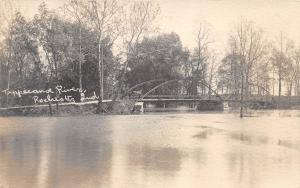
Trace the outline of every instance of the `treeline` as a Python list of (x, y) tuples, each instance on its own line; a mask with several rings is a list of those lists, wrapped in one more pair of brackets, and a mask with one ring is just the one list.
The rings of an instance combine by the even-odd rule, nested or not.
[[(146, 35), (155, 29), (153, 24), (159, 12), (159, 6), (153, 2), (147, 1), (133, 1), (122, 4), (118, 1), (114, 0), (94, 1), (70, 0), (57, 10), (50, 10), (44, 2), (39, 6), (38, 13), (33, 18), (28, 20), (19, 12), (13, 8), (18, 7), (11, 1), (1, 0), (2, 9), (1, 14), (1, 18), (4, 24), (1, 27), (1, 36), (4, 36), (1, 41), (0, 52), (1, 90), (10, 89), (44, 89), (62, 85), (67, 88), (72, 87), (84, 88), (89, 95), (95, 91), (100, 97), (109, 98), (119, 94), (119, 90), (125, 87), (125, 74), (128, 67), (128, 61), (129, 57), (133, 52), (134, 48), (141, 40)], [(5, 103), (5, 97), (2, 97), (2, 103)]]
[(228, 45), (226, 55), (223, 59), (218, 69), (218, 74), (219, 80), (218, 85), (222, 93), (228, 93), (239, 94), (243, 91), (246, 96), (253, 95), (258, 95), (287, 96), (300, 96), (300, 46), (296, 46), (293, 40), (289, 39), (281, 32), (278, 33), (278, 37), (273, 39), (268, 39), (261, 29), (252, 22), (245, 20), (243, 20), (233, 28), (233, 30), (228, 39)]
[[(156, 24), (160, 11), (159, 5), (151, 1), (131, 1), (124, 4), (116, 0), (100, 0), (94, 1), (70, 0), (57, 10), (49, 10), (46, 4), (42, 3), (33, 18), (27, 19), (19, 12), (15, 10), (11, 1), (1, 0), (2, 7), (13, 7), (0, 13), (2, 21), (1, 29), (0, 58), (0, 89), (45, 89), (60, 85), (67, 87), (76, 87), (87, 90), (87, 95), (95, 93), (101, 97), (114, 100), (123, 95), (127, 89), (137, 84), (150, 80), (162, 80), (185, 79), (190, 81), (183, 84), (183, 89), (179, 89), (177, 85), (169, 85), (155, 91), (156, 94), (212, 95), (212, 90), (224, 95), (234, 95), (238, 100), (254, 96), (279, 95), (300, 96), (300, 48), (282, 34), (271, 42), (257, 25), (249, 21), (243, 20), (236, 24), (229, 35), (227, 47), (224, 54), (216, 53), (212, 48), (214, 44), (208, 28), (201, 24), (195, 37), (195, 49), (188, 49), (183, 47), (180, 38), (176, 33), (158, 34)], [(145, 92), (158, 83), (150, 83), (140, 88)], [(9, 102), (2, 94), (1, 101), (2, 107)]]

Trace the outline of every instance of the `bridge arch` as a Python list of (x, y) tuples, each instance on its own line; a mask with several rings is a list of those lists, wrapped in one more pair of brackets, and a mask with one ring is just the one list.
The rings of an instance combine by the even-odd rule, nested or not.
[(122, 96), (121, 98), (124, 98), (126, 96), (135, 89), (139, 87), (143, 86), (150, 83), (162, 81), (166, 81), (166, 79), (155, 79), (151, 80), (145, 81), (135, 85), (127, 90), (125, 92)]
[[(157, 89), (163, 86), (168, 85), (168, 84), (177, 82), (179, 83), (183, 81), (194, 81), (191, 79), (176, 79), (172, 80), (169, 80), (165, 81), (162, 83), (156, 86), (151, 89), (140, 98), (143, 99), (151, 93)], [(224, 99), (214, 90), (205, 83), (202, 82), (198, 80), (198, 83), (207, 88), (213, 93), (222, 101), (224, 101)]]

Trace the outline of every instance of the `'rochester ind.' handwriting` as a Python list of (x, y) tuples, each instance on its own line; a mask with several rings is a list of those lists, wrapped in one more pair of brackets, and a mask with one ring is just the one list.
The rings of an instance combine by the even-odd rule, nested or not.
[(42, 103), (57, 102), (75, 102), (75, 100), (72, 96), (56, 97), (52, 97), (48, 94), (46, 98), (39, 98), (39, 96), (34, 96), (33, 99), (35, 104)]

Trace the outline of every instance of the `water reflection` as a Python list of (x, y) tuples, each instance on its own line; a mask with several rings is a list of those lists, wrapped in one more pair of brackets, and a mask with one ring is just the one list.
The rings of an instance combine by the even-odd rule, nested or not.
[(93, 186), (97, 182), (98, 187), (101, 187), (102, 183), (109, 183), (108, 179), (110, 174), (112, 154), (112, 145), (110, 141), (110, 133), (109, 126), (101, 126), (101, 132), (98, 126), (92, 125), (86, 125), (83, 121), (79, 120), (75, 126), (73, 120), (63, 122), (64, 126), (60, 126), (62, 122), (50, 120), (51, 124), (47, 126), (30, 125), (24, 130), (11, 130), (8, 134), (0, 136), (0, 141), (1, 145), (0, 149), (1, 153), (0, 160), (1, 165), (0, 180), (4, 179), (8, 186), (15, 187), (61, 187), (61, 185), (75, 187), (80, 185), (89, 186)]
[(216, 128), (205, 126), (195, 126), (201, 129), (202, 130), (195, 135), (193, 137), (201, 139), (206, 139), (210, 136), (215, 135), (213, 134), (219, 133), (225, 131), (222, 129)]
[(103, 187), (107, 188), (134, 187), (150, 188), (155, 187), (180, 187), (243, 188), (263, 188), (267, 187), (278, 188), (299, 188), (300, 182), (300, 135), (299, 118), (293, 110), (292, 117), (283, 117), (278, 113), (274, 112), (272, 116), (268, 115), (241, 119), (235, 114), (218, 113), (202, 114), (160, 114), (125, 116), (99, 116), (47, 118), (0, 118), (0, 187), (39, 187), (43, 188), (62, 187)]
[(300, 151), (300, 140), (295, 143), (293, 143), (289, 141), (285, 140), (281, 140), (279, 139), (277, 143), (279, 144), (277, 145), (284, 147), (297, 150)]
[(181, 164), (182, 155), (177, 148), (165, 147), (154, 148), (148, 145), (129, 145), (127, 149), (128, 155), (128, 165), (135, 166), (140, 167), (138, 168), (143, 168), (146, 170), (167, 171), (176, 171), (180, 170)]
[[(24, 185), (25, 187), (30, 185), (34, 185), (36, 180), (31, 177), (36, 177), (38, 170), (38, 162), (40, 153), (38, 140), (40, 139), (38, 134), (17, 131), (17, 132), (6, 135), (0, 135), (0, 141), (1, 145), (0, 146), (0, 182), (8, 182), (7, 185), (15, 186), (20, 185)], [(8, 181), (10, 181), (10, 177), (14, 177), (14, 180), (18, 180), (18, 184), (12, 184)], [(27, 133), (32, 135), (29, 137), (25, 136)]]
[(240, 132), (234, 132), (230, 134), (230, 137), (235, 140), (237, 140), (243, 142), (247, 144), (267, 144), (268, 142), (268, 137), (264, 136), (256, 136), (250, 135)]

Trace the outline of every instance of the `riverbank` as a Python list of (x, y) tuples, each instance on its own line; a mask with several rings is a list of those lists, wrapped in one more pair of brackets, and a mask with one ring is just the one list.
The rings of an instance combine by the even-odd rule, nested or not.
[(16, 107), (0, 108), (0, 116), (43, 116), (60, 115), (75, 114), (73, 115), (80, 114), (92, 114), (96, 113), (97, 103), (84, 104), (76, 103), (70, 103), (68, 104), (58, 104), (58, 106), (55, 104), (50, 105), (52, 106), (46, 105), (42, 105), (22, 106)]
[[(84, 115), (95, 114), (97, 113), (98, 101), (87, 101), (89, 102), (73, 103), (62, 103), (39, 105), (24, 106), (20, 106), (4, 108), (0, 108), (0, 116), (55, 116)], [(114, 109), (110, 112), (104, 112), (107, 114), (130, 114), (134, 106), (134, 100), (120, 100), (116, 101), (112, 108)], [(102, 104), (105, 110), (108, 106), (110, 104), (111, 100), (102, 100)]]
[[(98, 101), (88, 101), (90, 102), (76, 103), (67, 103), (51, 104), (51, 106), (48, 104), (43, 105), (21, 106), (4, 108), (0, 108), (0, 116), (62, 116), (85, 115), (89, 115), (96, 114), (97, 112)], [(147, 113), (148, 112), (193, 112), (208, 111), (239, 110), (239, 102), (229, 103), (229, 107), (220, 102), (213, 101), (209, 103), (205, 102), (200, 103), (197, 105), (192, 107), (186, 106), (178, 106), (170, 105), (172, 106), (163, 107), (155, 105), (144, 104), (143, 112)], [(139, 109), (134, 110), (135, 101), (131, 100), (124, 100), (120, 101), (117, 101), (114, 106), (112, 111), (104, 114), (110, 114), (114, 115), (121, 114), (133, 114), (140, 113)], [(264, 109), (272, 110), (279, 109), (300, 109), (300, 105), (282, 105), (284, 104), (276, 105), (259, 105), (259, 103), (255, 103), (247, 107), (252, 111)], [(102, 102), (105, 109), (111, 101), (107, 100)]]
[[(41, 105), (23, 106), (3, 108), (0, 108), (0, 116), (58, 116), (81, 115), (97, 114), (98, 101), (89, 101), (91, 102), (77, 103), (63, 103), (47, 105)], [(214, 101), (208, 102), (204, 101), (192, 107), (188, 106), (169, 105), (169, 104), (162, 107), (156, 104), (143, 103), (143, 110), (135, 107), (135, 100), (122, 100), (115, 103), (111, 112), (107, 112), (106, 114), (131, 114), (143, 112), (165, 112), (170, 111), (174, 112), (191, 111), (223, 111), (223, 103)], [(103, 101), (104, 108), (108, 108), (107, 107), (111, 101)]]

